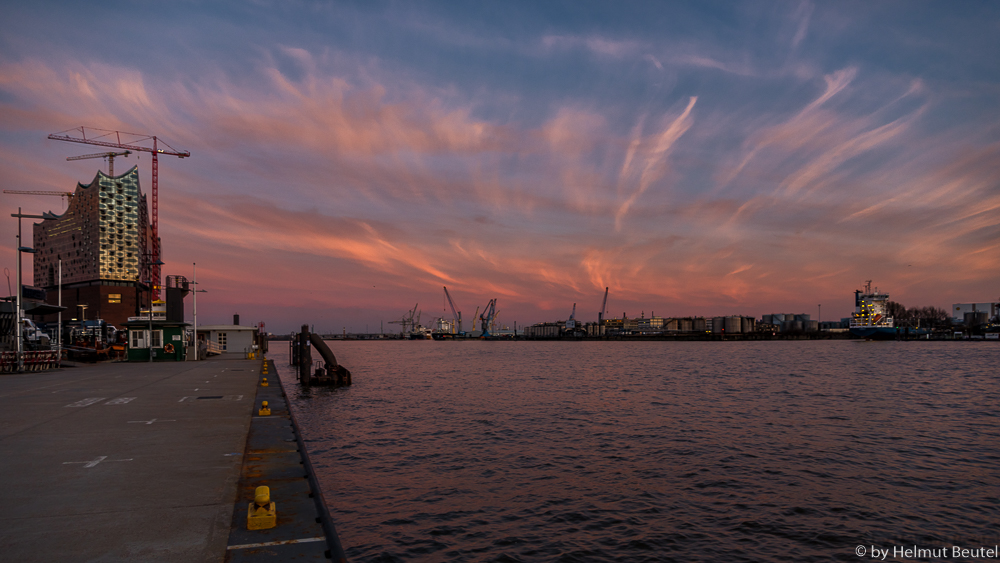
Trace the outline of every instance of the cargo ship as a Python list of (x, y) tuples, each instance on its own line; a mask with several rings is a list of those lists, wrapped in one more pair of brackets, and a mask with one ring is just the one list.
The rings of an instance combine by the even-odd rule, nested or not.
[(894, 319), (888, 314), (887, 305), (889, 295), (871, 287), (871, 280), (867, 280), (864, 290), (855, 290), (855, 301), (856, 309), (852, 316), (850, 323), (850, 333), (868, 340), (888, 340), (897, 338), (897, 330), (894, 324)]

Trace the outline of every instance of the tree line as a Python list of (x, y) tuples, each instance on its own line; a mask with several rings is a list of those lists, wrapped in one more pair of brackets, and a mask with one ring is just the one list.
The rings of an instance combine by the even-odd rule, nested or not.
[(949, 328), (951, 325), (951, 317), (949, 311), (931, 306), (925, 307), (916, 307), (908, 308), (903, 304), (892, 301), (887, 301), (887, 311), (888, 315), (894, 318), (896, 325), (901, 327), (940, 328)]

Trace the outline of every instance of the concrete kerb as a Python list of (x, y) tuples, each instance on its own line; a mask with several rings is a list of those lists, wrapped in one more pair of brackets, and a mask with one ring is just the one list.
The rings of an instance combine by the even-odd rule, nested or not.
[[(238, 489), (239, 493), (234, 509), (226, 561), (332, 560), (346, 563), (346, 557), (324, 499), (280, 378), (271, 360), (265, 360), (268, 374), (264, 374), (262, 362), (253, 404), (254, 414), (247, 437)], [(277, 527), (263, 530), (247, 531), (247, 511), (255, 489), (262, 484), (271, 488), (271, 498), (277, 505)], [(267, 416), (257, 416), (257, 410), (266, 399), (272, 412)], [(259, 385), (264, 377), (269, 381), (267, 388)]]

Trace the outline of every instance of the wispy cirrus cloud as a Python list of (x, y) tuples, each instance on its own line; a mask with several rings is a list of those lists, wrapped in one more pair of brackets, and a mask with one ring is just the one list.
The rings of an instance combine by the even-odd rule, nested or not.
[(666, 160), (672, 148), (693, 123), (691, 114), (698, 97), (691, 97), (682, 113), (670, 122), (659, 135), (652, 139), (644, 141), (636, 135), (629, 145), (619, 177), (619, 191), (624, 186), (634, 184), (632, 191), (620, 205), (615, 215), (615, 227), (620, 231), (622, 221), (641, 195), (655, 182), (661, 179), (666, 172), (667, 164)]
[[(906, 304), (937, 304), (988, 288), (998, 269), (998, 119), (978, 103), (997, 89), (993, 76), (942, 79), (903, 55), (919, 51), (919, 33), (891, 48), (893, 68), (857, 47), (872, 34), (856, 35), (839, 9), (805, 2), (766, 14), (683, 12), (694, 26), (673, 27), (677, 18), (634, 18), (587, 25), (545, 23), (512, 30), (490, 22), (459, 26), (453, 14), (380, 15), (376, 9), (344, 18), (345, 9), (312, 11), (322, 34), (297, 21), (259, 17), (260, 40), (237, 54), (210, 42), (197, 44), (206, 57), (171, 67), (60, 47), (34, 48), (0, 62), (0, 121), (4, 136), (0, 173), (13, 182), (58, 189), (92, 178), (93, 166), (62, 161), (71, 151), (44, 140), (44, 134), (82, 125), (155, 133), (194, 154), (182, 163), (161, 161), (161, 222), (167, 262), (194, 262), (225, 308), (259, 302), (259, 295), (297, 312), (302, 301), (358, 320), (439, 300), (443, 284), (468, 304), (501, 296), (503, 311), (523, 324), (555, 316), (612, 288), (610, 310), (671, 315), (769, 312), (837, 302), (849, 309), (850, 291), (859, 280), (876, 278)], [(167, 38), (180, 25), (142, 20), (147, 28)]]

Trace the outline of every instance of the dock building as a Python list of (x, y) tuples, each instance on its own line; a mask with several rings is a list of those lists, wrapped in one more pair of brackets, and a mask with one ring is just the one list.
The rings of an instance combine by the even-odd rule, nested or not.
[[(58, 304), (59, 267), (62, 262), (62, 305), (68, 309), (62, 320), (100, 318), (113, 325), (121, 326), (140, 311), (140, 292), (148, 301), (150, 269), (149, 259), (152, 240), (146, 197), (140, 190), (138, 168), (134, 165), (128, 172), (112, 177), (98, 171), (92, 182), (86, 185), (78, 183), (66, 211), (62, 214), (33, 225), (34, 263), (34, 285), (46, 289), (48, 304)], [(48, 315), (41, 320), (55, 322), (55, 315)]]

